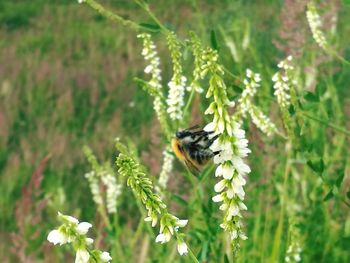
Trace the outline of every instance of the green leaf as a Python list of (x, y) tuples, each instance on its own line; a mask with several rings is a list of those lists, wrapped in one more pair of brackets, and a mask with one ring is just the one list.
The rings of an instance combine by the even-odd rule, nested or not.
[(321, 177), (325, 167), (324, 162), (322, 158), (318, 161), (313, 161), (309, 160), (307, 161), (307, 165), (315, 172), (319, 174)]
[(157, 24), (141, 23), (138, 25), (150, 31), (155, 32), (159, 32), (161, 28), (159, 28), (161, 27)]
[(332, 188), (323, 199), (323, 201), (327, 201), (334, 197), (333, 188)]
[(345, 172), (344, 171), (341, 173), (340, 174), (336, 180), (335, 184), (339, 189), (341, 185), (345, 175)]
[(188, 202), (181, 197), (177, 195), (173, 195), (172, 198), (175, 202), (182, 206), (187, 206), (188, 204)]
[(219, 46), (217, 40), (216, 34), (214, 30), (211, 30), (211, 34), (210, 37), (212, 48), (216, 50), (219, 50), (220, 47)]
[(350, 189), (349, 189), (346, 195), (347, 195), (347, 198), (350, 199)]
[(294, 116), (295, 112), (295, 109), (293, 105), (290, 105), (289, 109), (288, 110), (290, 115), (293, 116)]
[(235, 92), (239, 94), (241, 94), (243, 91), (244, 90), (240, 87), (236, 85), (232, 85), (227, 88), (230, 89), (231, 89)]
[(318, 95), (311, 92), (307, 92), (304, 96), (304, 99), (310, 102), (319, 102), (319, 97)]

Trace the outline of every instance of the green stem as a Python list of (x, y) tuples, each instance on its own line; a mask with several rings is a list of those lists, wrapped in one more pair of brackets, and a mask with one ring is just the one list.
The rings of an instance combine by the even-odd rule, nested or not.
[(140, 0), (134, 0), (136, 4), (138, 4), (142, 9), (146, 11), (146, 12), (152, 19), (161, 29), (161, 32), (166, 35), (170, 32), (157, 18), (151, 11), (149, 8), (149, 5), (147, 3), (139, 1)]
[(287, 195), (288, 190), (287, 187), (288, 177), (290, 170), (291, 166), (290, 165), (290, 153), (289, 153), (287, 158), (285, 170), (284, 177), (283, 187), (281, 197), (281, 206), (278, 225), (275, 234), (272, 254), (270, 262), (278, 262), (279, 260), (280, 254), (280, 250), (281, 238), (283, 229), (284, 221), (284, 217), (286, 205)]
[(347, 130), (342, 127), (339, 126), (335, 124), (331, 123), (327, 121), (325, 121), (317, 117), (311, 115), (305, 112), (303, 112), (303, 115), (308, 118), (312, 120), (317, 121), (324, 125), (328, 126), (339, 132), (341, 132), (348, 136), (350, 136), (350, 131)]
[(193, 87), (190, 95), (190, 97), (189, 97), (183, 112), (183, 117), (185, 117), (185, 115), (186, 115), (189, 108), (193, 99), (195, 93), (195, 89)]
[(93, 0), (85, 0), (84, 2), (90, 6), (92, 8), (98, 12), (103, 16), (113, 21), (129, 28), (131, 28), (134, 30), (139, 30), (143, 29), (141, 26), (134, 22), (130, 20), (125, 19), (118, 15), (117, 15), (110, 11), (106, 9), (101, 5), (95, 1)]

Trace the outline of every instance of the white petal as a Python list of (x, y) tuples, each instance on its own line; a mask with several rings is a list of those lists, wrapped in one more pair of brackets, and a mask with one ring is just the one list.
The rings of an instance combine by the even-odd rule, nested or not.
[(188, 249), (186, 243), (184, 242), (180, 242), (182, 243), (178, 243), (177, 248), (179, 254), (182, 255), (186, 255), (188, 253)]
[(86, 222), (82, 222), (78, 224), (77, 228), (77, 232), (81, 235), (85, 235), (92, 226), (90, 223)]
[(207, 124), (203, 129), (203, 130), (208, 132), (215, 131), (216, 129), (216, 124), (213, 122), (211, 122)]
[(215, 176), (218, 177), (222, 176), (223, 172), (222, 165), (221, 163), (217, 168), (215, 172)]
[(156, 242), (159, 242), (163, 244), (164, 242), (165, 244), (165, 237), (163, 233), (159, 234), (156, 238)]
[(238, 234), (236, 230), (233, 230), (230, 234), (231, 240), (233, 240), (237, 238), (238, 236)]
[(180, 227), (185, 227), (187, 225), (188, 221), (189, 220), (177, 220), (176, 225)]
[(93, 243), (93, 239), (91, 238), (85, 238), (85, 243), (86, 241), (87, 245), (92, 245)]
[(55, 245), (58, 244), (62, 245), (68, 242), (68, 238), (67, 235), (66, 235), (60, 231), (55, 229), (56, 230), (52, 230), (48, 235), (47, 240)]
[(234, 196), (234, 192), (232, 188), (228, 188), (226, 192), (227, 196), (227, 198), (232, 199)]
[(222, 180), (218, 182), (214, 187), (215, 192), (222, 192), (225, 187), (226, 183), (226, 180)]
[(213, 202), (219, 202), (223, 201), (223, 198), (221, 194), (219, 194), (217, 195), (212, 198)]
[(100, 259), (104, 262), (108, 262), (112, 260), (112, 258), (108, 252), (102, 252), (101, 256), (100, 254)]
[(76, 254), (75, 263), (87, 263), (89, 260), (90, 256), (88, 252), (84, 249), (78, 249)]
[(233, 167), (230, 163), (225, 163), (227, 164), (224, 164), (222, 169), (223, 171), (223, 176), (224, 178), (229, 180), (230, 179), (233, 177), (234, 168)]

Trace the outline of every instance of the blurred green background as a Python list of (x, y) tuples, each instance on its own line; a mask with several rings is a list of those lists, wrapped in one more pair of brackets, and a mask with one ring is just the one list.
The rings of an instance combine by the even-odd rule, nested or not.
[[(159, 125), (153, 111), (152, 100), (134, 81), (135, 76), (147, 79), (143, 72), (145, 64), (141, 55), (142, 45), (135, 32), (111, 22), (87, 6), (71, 0), (1, 0), (0, 5), (0, 252), (2, 262), (64, 262), (45, 241), (48, 231), (56, 225), (55, 215), (57, 210), (83, 218), (98, 225), (99, 219), (84, 175), (90, 168), (82, 152), (83, 145), (89, 145), (100, 160), (115, 162), (114, 137), (128, 138), (136, 145), (142, 161), (155, 176), (159, 173), (164, 146), (160, 137)], [(330, 121), (348, 130), (350, 126), (350, 68), (324, 54), (313, 41), (305, 17), (305, 1), (266, 1), (254, 0), (220, 1), (160, 0), (150, 2), (151, 9), (168, 28), (175, 30), (180, 37), (185, 38), (189, 30), (195, 31), (206, 45), (212, 45), (215, 31), (222, 63), (230, 70), (243, 79), (246, 67), (263, 74), (263, 86), (256, 102), (282, 128), (277, 105), (271, 101), (273, 91), (270, 79), (278, 61), (292, 53), (297, 60), (305, 91), (320, 96), (309, 104), (309, 111), (326, 121)], [(348, 163), (349, 138), (316, 122), (309, 122), (305, 139), (313, 143), (315, 150), (310, 156), (315, 159), (324, 158), (327, 170), (321, 183), (319, 176), (305, 165), (296, 165), (298, 185), (293, 187), (300, 197), (302, 234), (305, 254), (304, 262), (350, 262), (350, 223), (349, 208), (336, 198), (324, 201), (324, 197), (341, 177), (337, 190), (345, 199), (350, 183)], [(252, 151), (249, 161), (253, 171), (246, 189), (248, 206), (247, 225), (249, 239), (243, 246), (242, 262), (269, 262), (280, 213), (280, 191), (283, 181), (285, 142), (280, 139), (264, 137), (252, 124), (245, 123)], [(350, 4), (346, 1), (322, 1), (320, 6), (328, 39), (345, 58), (350, 59)], [(217, 239), (219, 214), (208, 208), (210, 198), (203, 197), (203, 201), (184, 208), (177, 204), (169, 206), (194, 222), (213, 216), (207, 224), (216, 226), (193, 238), (203, 262), (215, 262), (200, 244), (207, 240), (206, 248)], [(27, 186), (40, 161), (48, 154), (52, 155), (43, 172), (43, 179), (31, 204), (45, 199), (44, 208), (21, 213), (19, 203), (25, 203), (23, 188)], [(139, 23), (152, 21), (133, 1), (104, 1), (100, 2), (118, 14)], [(178, 164), (170, 183), (172, 191), (187, 201), (191, 185), (180, 176), (184, 168)], [(158, 46), (165, 85), (171, 76), (171, 65), (164, 38), (156, 32), (153, 36)], [(135, 226), (132, 220), (133, 206), (130, 202), (131, 194), (124, 192), (120, 207), (122, 225), (132, 233)], [(192, 122), (203, 120), (204, 105), (197, 97), (193, 109)], [(164, 251), (158, 247), (147, 262), (162, 262)], [(285, 249), (289, 226), (284, 224), (281, 247)], [(185, 73), (191, 74), (191, 59), (184, 54)], [(229, 95), (233, 98), (239, 94), (238, 83), (233, 83)], [(202, 188), (213, 196), (214, 179)], [(39, 225), (27, 227), (36, 218)], [(203, 214), (195, 216), (198, 206)], [(15, 239), (10, 233), (21, 233)], [(129, 262), (139, 262), (131, 256)], [(281, 253), (278, 263), (284, 260)], [(169, 204), (175, 200), (169, 196)], [(185, 187), (178, 189), (183, 182)]]

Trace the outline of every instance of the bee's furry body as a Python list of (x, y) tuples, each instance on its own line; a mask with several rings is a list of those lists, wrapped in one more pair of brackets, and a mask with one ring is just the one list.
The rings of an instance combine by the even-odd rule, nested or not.
[(202, 166), (208, 163), (218, 152), (214, 152), (209, 148), (213, 142), (217, 139), (218, 135), (211, 138), (208, 136), (214, 132), (207, 132), (203, 130), (196, 130), (197, 126), (194, 127), (182, 131), (178, 131), (172, 141), (172, 147), (176, 155), (180, 160), (184, 162), (191, 172), (195, 174), (199, 173)]

